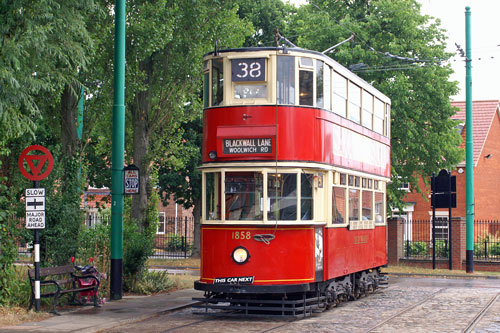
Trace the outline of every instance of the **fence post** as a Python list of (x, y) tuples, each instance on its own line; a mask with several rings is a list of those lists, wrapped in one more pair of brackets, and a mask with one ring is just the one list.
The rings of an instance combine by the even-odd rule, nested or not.
[(400, 259), (403, 255), (404, 242), (403, 235), (403, 219), (399, 218), (392, 218), (387, 220), (388, 246), (387, 250), (388, 252), (387, 254), (388, 264), (393, 265), (398, 265)]
[(187, 256), (187, 243), (188, 245), (187, 238), (187, 216), (185, 216), (184, 221), (185, 226), (184, 231), (184, 240), (183, 238), (184, 244), (184, 257), (186, 260)]
[(463, 263), (466, 258), (466, 217), (453, 217), (451, 222), (455, 224), (452, 230), (452, 241), (451, 248), (453, 264), (453, 270), (463, 270)]

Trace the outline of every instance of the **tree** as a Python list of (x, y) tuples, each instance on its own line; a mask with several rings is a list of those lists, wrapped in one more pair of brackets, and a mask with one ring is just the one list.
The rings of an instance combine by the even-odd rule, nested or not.
[(247, 25), (236, 16), (236, 8), (231, 1), (204, 0), (200, 1), (138, 1), (128, 1), (127, 52), (127, 107), (130, 111), (133, 130), (133, 163), (141, 169), (141, 184), (140, 195), (134, 197), (132, 203), (132, 218), (139, 222), (141, 228), (146, 227), (149, 222), (144, 219), (148, 198), (154, 184), (150, 182), (151, 168), (155, 159), (163, 157), (166, 152), (178, 145), (180, 138), (177, 128), (182, 121), (192, 116), (184, 113), (184, 103), (196, 100), (196, 93), (201, 80), (203, 54), (211, 50), (217, 41), (218, 47), (238, 46), (242, 44)]
[(275, 30), (281, 31), (285, 31), (287, 24), (288, 17), (295, 12), (295, 6), (285, 3), (281, 0), (258, 0), (254, 1), (238, 0), (238, 15), (243, 19), (249, 20), (253, 25), (253, 33), (245, 39), (244, 46), (248, 47), (267, 46), (274, 46)]
[[(171, 194), (173, 194), (175, 202), (187, 209), (193, 207), (194, 225), (194, 238), (192, 255), (195, 257), (200, 257), (200, 223), (202, 202), (201, 201), (201, 194), (202, 186), (201, 173), (198, 168), (201, 164), (202, 126), (201, 116), (182, 125), (182, 147), (183, 167), (179, 168), (170, 163), (161, 164), (159, 170), (159, 184), (161, 194), (164, 204), (168, 203)], [(178, 158), (171, 152), (166, 159)]]
[(416, 0), (357, 0), (331, 1), (325, 0), (302, 6), (290, 24), (290, 30), (298, 36), (297, 42), (300, 47), (322, 51), (354, 34), (355, 40), (340, 46), (329, 55), (337, 61), (347, 67), (358, 64), (357, 74), (373, 85), (392, 99), (391, 128), (391, 148), (392, 182), (388, 187), (388, 199), (393, 207), (401, 206), (403, 193), (398, 190), (402, 182), (408, 182), (417, 190), (419, 175), (426, 179), (435, 171), (455, 165), (463, 159), (463, 153), (459, 148), (461, 138), (455, 129), (456, 123), (449, 118), (456, 112), (450, 105), (450, 97), (457, 92), (457, 83), (448, 81), (452, 71), (449, 65), (443, 65), (452, 55), (445, 52), (445, 32), (440, 28), (439, 21), (420, 14), (420, 6)]

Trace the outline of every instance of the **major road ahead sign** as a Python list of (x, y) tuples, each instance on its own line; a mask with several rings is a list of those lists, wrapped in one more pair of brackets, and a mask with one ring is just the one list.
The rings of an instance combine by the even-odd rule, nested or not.
[(25, 193), (26, 205), (26, 229), (45, 229), (45, 188), (34, 188), (32, 189), (26, 189)]

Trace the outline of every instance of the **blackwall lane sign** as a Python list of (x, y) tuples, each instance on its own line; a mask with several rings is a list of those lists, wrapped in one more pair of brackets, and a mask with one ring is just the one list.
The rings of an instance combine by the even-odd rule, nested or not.
[(245, 139), (223, 139), (223, 154), (272, 154), (272, 138), (247, 138)]

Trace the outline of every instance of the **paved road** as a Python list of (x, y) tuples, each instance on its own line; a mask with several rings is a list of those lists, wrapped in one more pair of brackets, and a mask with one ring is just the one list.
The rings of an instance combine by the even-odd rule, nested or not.
[(299, 320), (268, 318), (256, 318), (206, 317), (192, 314), (192, 310), (188, 309), (151, 318), (144, 321), (132, 323), (114, 328), (112, 332), (134, 331), (153, 332), (276, 332), (403, 332), (500, 332), (500, 279), (473, 279), (397, 278), (392, 278), (387, 288), (353, 302), (349, 302), (309, 318)]

